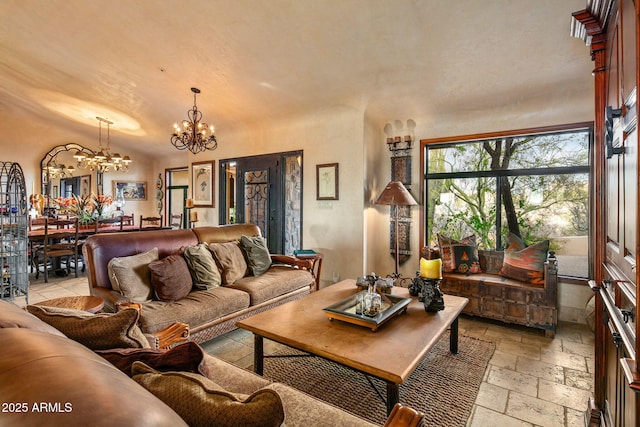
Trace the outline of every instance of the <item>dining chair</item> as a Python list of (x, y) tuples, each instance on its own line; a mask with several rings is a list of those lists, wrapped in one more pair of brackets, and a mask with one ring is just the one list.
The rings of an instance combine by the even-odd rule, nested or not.
[(78, 222), (78, 217), (70, 219), (64, 219), (46, 218), (45, 220), (42, 247), (36, 250), (34, 254), (36, 266), (36, 279), (38, 279), (40, 271), (40, 264), (43, 268), (44, 278), (45, 283), (48, 283), (49, 267), (53, 269), (60, 269), (64, 259), (67, 274), (70, 273), (71, 266), (73, 263), (75, 277), (78, 277), (78, 249), (80, 242), (78, 236), (79, 227)]
[(140, 230), (149, 229), (156, 229), (162, 227), (162, 221), (163, 217), (162, 215), (158, 216), (150, 216), (146, 217), (142, 215), (140, 217), (139, 228)]
[(95, 220), (95, 233), (119, 232), (123, 230), (123, 219), (119, 216), (109, 218), (103, 218)]
[(134, 226), (134, 220), (135, 216), (133, 212), (131, 215), (124, 215), (120, 216), (123, 226)]
[(179, 229), (183, 228), (183, 214), (181, 213), (179, 214), (172, 214), (170, 218), (170, 225), (172, 229)]
[[(34, 257), (37, 251), (42, 248), (42, 239), (29, 239), (29, 251), (28, 256), (30, 265), (31, 273), (33, 273), (37, 267), (36, 259)], [(46, 217), (31, 218), (30, 216), (28, 224), (28, 231), (43, 231), (46, 221)]]

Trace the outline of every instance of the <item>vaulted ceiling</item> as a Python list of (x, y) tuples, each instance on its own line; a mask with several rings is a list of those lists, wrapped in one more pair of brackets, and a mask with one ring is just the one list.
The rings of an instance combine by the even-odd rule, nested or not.
[(173, 123), (184, 118), (194, 99), (190, 87), (199, 87), (198, 106), (208, 123), (216, 125), (218, 136), (235, 127), (286, 118), (293, 115), (347, 105), (382, 119), (456, 113), (543, 99), (560, 91), (579, 102), (590, 102), (589, 56), (584, 43), (570, 37), (570, 12), (584, 8), (585, 0), (157, 0), (3, 0), (0, 4), (0, 115), (35, 117), (39, 121), (95, 138), (98, 114), (114, 121), (112, 136), (122, 144), (134, 144), (139, 149), (153, 154), (174, 152), (168, 141)]

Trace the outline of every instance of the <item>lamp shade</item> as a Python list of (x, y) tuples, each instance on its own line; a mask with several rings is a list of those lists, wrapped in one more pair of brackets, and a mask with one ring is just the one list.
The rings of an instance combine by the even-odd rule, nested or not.
[(416, 205), (418, 204), (403, 184), (399, 181), (390, 181), (377, 199), (375, 203), (379, 205), (386, 205), (403, 206)]

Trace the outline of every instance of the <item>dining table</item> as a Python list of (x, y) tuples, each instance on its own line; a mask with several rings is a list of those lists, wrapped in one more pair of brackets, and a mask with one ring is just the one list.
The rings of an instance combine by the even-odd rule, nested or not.
[[(119, 225), (115, 226), (112, 225), (100, 227), (96, 230), (95, 224), (93, 225), (79, 226), (78, 231), (78, 235), (83, 238), (99, 233), (124, 232), (142, 231), (165, 230), (169, 230), (173, 228), (169, 226), (152, 226), (139, 228), (141, 227), (138, 225), (125, 225), (121, 228)], [(36, 228), (28, 231), (28, 237), (29, 241), (38, 241), (44, 239), (44, 228)], [(69, 230), (60, 230), (59, 235), (69, 235)], [(57, 230), (49, 230), (49, 234), (52, 235), (58, 234)]]

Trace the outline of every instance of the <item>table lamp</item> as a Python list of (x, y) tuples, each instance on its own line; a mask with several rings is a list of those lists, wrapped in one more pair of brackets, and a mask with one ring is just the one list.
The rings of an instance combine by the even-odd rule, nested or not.
[[(378, 205), (405, 206), (417, 205), (418, 204), (403, 184), (399, 181), (390, 181), (374, 203)], [(394, 213), (395, 231), (395, 272), (393, 276), (396, 279), (400, 277), (398, 272), (399, 268), (399, 238), (398, 215), (398, 209), (396, 208)]]

